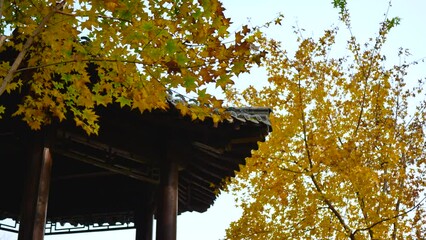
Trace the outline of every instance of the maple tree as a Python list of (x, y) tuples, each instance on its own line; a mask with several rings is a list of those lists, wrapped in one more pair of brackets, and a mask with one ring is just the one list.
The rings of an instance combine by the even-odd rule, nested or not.
[[(264, 64), (268, 73), (268, 85), (260, 89), (249, 87), (242, 92), (242, 97), (238, 97), (235, 89), (228, 92), (230, 101), (239, 104), (247, 103), (253, 106), (271, 106), (273, 113), (271, 119), (273, 131), (265, 143), (259, 143), (259, 148), (228, 186), (234, 193), (243, 211), (242, 217), (231, 224), (227, 232), (227, 239), (422, 239), (426, 234), (425, 194), (426, 182), (425, 134), (426, 104), (421, 80), (417, 83), (407, 82), (405, 78), (411, 64), (407, 63), (387, 67), (385, 55), (380, 54), (390, 30), (399, 23), (399, 18), (386, 18), (380, 25), (379, 34), (365, 44), (358, 44), (356, 37), (351, 36), (347, 43), (348, 56), (334, 57), (330, 50), (336, 43), (337, 28), (326, 30), (319, 39), (298, 37), (299, 48), (292, 57), (282, 47), (280, 43), (272, 39), (263, 38), (261, 47), (268, 52)], [(341, 19), (350, 29), (350, 18), (345, 1), (333, 1), (340, 10)], [(401, 48), (399, 55), (403, 59), (408, 53)]]
[[(197, 103), (189, 105), (184, 101), (175, 104), (181, 113), (202, 120), (207, 117), (212, 117), (215, 122), (221, 121), (224, 111), (221, 100), (206, 92), (206, 86), (212, 84), (220, 90), (233, 83), (231, 79), (234, 75), (249, 71), (251, 64), (259, 62), (258, 53), (251, 48), (258, 35), (245, 25), (240, 31), (229, 33), (230, 19), (225, 17), (223, 5), (217, 0), (184, 1), (180, 0), (56, 0), (8, 1), (0, 0), (0, 102), (0, 116), (20, 116), (33, 129), (39, 129), (55, 120), (72, 119), (89, 134), (98, 134), (98, 116), (96, 112), (97, 106), (109, 106), (114, 103), (131, 109), (148, 110), (169, 108), (167, 101), (171, 90), (181, 88), (194, 97)], [(8, 94), (20, 94), (22, 99), (17, 108), (6, 109), (5, 99)]]

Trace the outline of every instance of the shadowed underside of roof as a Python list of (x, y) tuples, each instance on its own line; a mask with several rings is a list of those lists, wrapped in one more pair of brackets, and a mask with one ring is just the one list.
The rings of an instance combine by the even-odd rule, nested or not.
[[(216, 197), (215, 193), (225, 177), (232, 177), (250, 154), (252, 149), (257, 149), (257, 141), (263, 141), (271, 130), (269, 119), (270, 110), (266, 108), (228, 108), (231, 118), (215, 126), (210, 119), (203, 121), (193, 121), (186, 117), (182, 117), (174, 107), (167, 111), (156, 111), (142, 114), (138, 112), (112, 108), (100, 112), (100, 122), (101, 128), (99, 136), (88, 136), (71, 124), (61, 124), (49, 131), (51, 141), (50, 145), (53, 157), (52, 179), (49, 199), (48, 220), (54, 222), (64, 222), (87, 225), (97, 223), (122, 222), (133, 222), (135, 213), (149, 198), (155, 203), (156, 191), (160, 176), (159, 166), (160, 160), (166, 156), (168, 149), (174, 148), (180, 160), (179, 165), (178, 212), (194, 211), (203, 212), (207, 210)], [(0, 219), (8, 217), (18, 218), (20, 209), (28, 156), (26, 150), (31, 144), (28, 140), (32, 133), (19, 119), (3, 120), (0, 125), (0, 180), (2, 184), (0, 203)]]

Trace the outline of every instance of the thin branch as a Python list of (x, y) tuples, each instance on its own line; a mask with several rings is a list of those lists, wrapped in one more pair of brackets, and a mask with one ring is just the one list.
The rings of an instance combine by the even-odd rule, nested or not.
[(419, 58), (407, 64), (407, 65), (411, 65), (409, 66), (419, 63), (420, 61), (424, 62), (426, 58), (426, 56)]
[[(0, 21), (1, 21), (3, 16), (3, 12), (4, 0), (0, 0)], [(2, 32), (3, 29), (1, 29), (1, 33), (3, 33), (3, 30)]]
[[(6, 36), (3, 35), (4, 33), (2, 26), (0, 29), (0, 49), (4, 43), (6, 39)], [(2, 21), (3, 15), (4, 0), (0, 0), (0, 21)]]
[(1, 85), (0, 88), (0, 96), (3, 94), (6, 89), (7, 84), (11, 82), (13, 80), (13, 76), (16, 72), (16, 71), (23, 60), (28, 50), (32, 44), (36, 35), (38, 35), (42, 30), (55, 13), (65, 5), (66, 1), (64, 0), (63, 2), (57, 3), (55, 7), (53, 7), (52, 11), (47, 14), (42, 20), (37, 27), (33, 32), (28, 38), (23, 47), (23, 48), (16, 58), (11, 68), (3, 80)]
[[(397, 233), (398, 225), (396, 220), (393, 224), (392, 239), (392, 240), (396, 240), (397, 238)], [(400, 203), (400, 199), (398, 199), (396, 205), (396, 212), (399, 212)]]

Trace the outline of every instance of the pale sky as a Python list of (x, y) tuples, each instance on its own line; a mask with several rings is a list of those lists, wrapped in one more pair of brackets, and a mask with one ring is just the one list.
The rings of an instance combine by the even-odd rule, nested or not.
[[(342, 44), (334, 49), (334, 53), (343, 55), (345, 41), (342, 37), (347, 36), (348, 32), (343, 24), (338, 21), (337, 10), (332, 8), (331, 0), (222, 0), (227, 11), (225, 13), (235, 25), (230, 30), (237, 30), (239, 26), (248, 22), (252, 26), (262, 25), (264, 22), (272, 20), (280, 11), (285, 17), (281, 27), (275, 27), (267, 31), (268, 36), (280, 39), (288, 52), (295, 51), (296, 43), (291, 27), (295, 25), (306, 30), (303, 37), (320, 37), (324, 30), (333, 25), (340, 27)], [(389, 12), (389, 17), (397, 16), (401, 18), (401, 24), (391, 31), (383, 52), (386, 56), (390, 65), (398, 64), (397, 52), (399, 47), (409, 48), (412, 55), (407, 60), (411, 62), (426, 57), (426, 8), (426, 0), (392, 0), (393, 6)], [(237, 220), (242, 212), (236, 208), (232, 196), (223, 193), (206, 213), (184, 213), (178, 217), (178, 240), (213, 240), (224, 239), (225, 231), (231, 221)], [(361, 42), (365, 42), (370, 37), (375, 37), (379, 27), (378, 23), (384, 19), (383, 14), (387, 11), (388, 0), (347, 0), (352, 18), (352, 33)], [(124, 230), (96, 233), (47, 236), (45, 240), (76, 240), (101, 239), (105, 240), (120, 239), (135, 239), (135, 230)], [(243, 87), (249, 84), (257, 85), (266, 80), (266, 74), (261, 70), (255, 70), (250, 74), (244, 74), (238, 80), (239, 87)], [(409, 70), (409, 80), (413, 81), (426, 76), (426, 67), (424, 62)], [(17, 239), (17, 235), (0, 231), (0, 240), (12, 240)]]

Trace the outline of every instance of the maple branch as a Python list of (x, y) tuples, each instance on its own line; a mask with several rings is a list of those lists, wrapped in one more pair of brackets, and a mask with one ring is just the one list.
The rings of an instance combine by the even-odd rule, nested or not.
[[(152, 66), (155, 64), (148, 64), (143, 61), (131, 60), (110, 59), (98, 58), (89, 58), (87, 59), (76, 59), (64, 61), (62, 61), (40, 65), (28, 67), (20, 68), (15, 71), (15, 73), (29, 70), (45, 68), (47, 67), (60, 65), (62, 64), (66, 64), (80, 62), (111, 62), (115, 63), (117, 62), (124, 63), (141, 64), (145, 66)], [(185, 67), (180, 67), (182, 70), (182, 68), (189, 69), (194, 68), (198, 68), (202, 66), (205, 66), (207, 64), (202, 64), (198, 65), (194, 65)]]
[(350, 235), (354, 237), (357, 232), (370, 230), (371, 229), (376, 226), (384, 222), (398, 218), (402, 216), (406, 215), (414, 210), (419, 208), (422, 204), (423, 201), (426, 200), (426, 197), (423, 198), (423, 199), (419, 201), (416, 205), (406, 211), (391, 217), (384, 218), (379, 221), (376, 222), (368, 227), (355, 230), (355, 231)]
[(7, 38), (5, 35), (0, 35), (0, 49), (2, 47), (4, 43)]
[[(0, 48), (1, 48), (5, 41), (6, 40), (6, 36), (3, 35), (3, 30), (1, 27), (0, 32)], [(4, 0), (0, 0), (0, 21), (1, 21), (3, 16), (3, 12)]]
[(64, 61), (57, 62), (34, 66), (22, 68), (17, 69), (16, 72), (20, 72), (28, 70), (39, 69), (48, 67), (52, 66), (56, 66), (58, 65), (71, 63), (82, 62), (114, 62), (128, 63), (139, 64), (148, 65), (142, 61), (128, 60), (107, 59), (101, 59), (91, 58), (89, 59), (76, 59)]
[(47, 23), (52, 17), (55, 13), (65, 5), (66, 1), (64, 0), (63, 2), (57, 3), (55, 7), (53, 7), (52, 11), (47, 14), (38, 25), (36, 29), (33, 32), (28, 38), (23, 47), (21, 51), (16, 58), (12, 66), (3, 80), (1, 85), (0, 88), (0, 96), (3, 94), (6, 88), (7, 84), (11, 82), (13, 80), (13, 76), (16, 72), (16, 71), (23, 60), (28, 50), (32, 44), (34, 40), (34, 37), (40, 33)]
[[(101, 18), (115, 20), (131, 23), (133, 22), (130, 20), (125, 19), (121, 18), (114, 17), (101, 15), (96, 15), (96, 17)], [(56, 12), (62, 15), (74, 17), (89, 17), (89, 15), (78, 15), (73, 13), (69, 13), (62, 11), (58, 11)]]
[[(1, 20), (3, 16), (3, 12), (4, 0), (0, 0), (0, 20)], [(3, 30), (2, 28), (1, 30)]]

